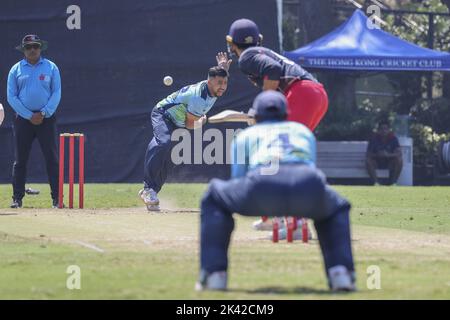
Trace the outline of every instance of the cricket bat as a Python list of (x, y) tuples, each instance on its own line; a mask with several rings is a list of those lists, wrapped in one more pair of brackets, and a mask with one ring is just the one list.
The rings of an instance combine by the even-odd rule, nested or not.
[(245, 113), (232, 110), (225, 110), (215, 115), (208, 118), (208, 122), (211, 123), (232, 122), (248, 122), (252, 117)]

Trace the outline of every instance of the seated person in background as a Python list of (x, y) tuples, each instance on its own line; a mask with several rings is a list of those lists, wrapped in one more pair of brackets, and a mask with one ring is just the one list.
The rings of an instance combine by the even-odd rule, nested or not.
[(388, 121), (383, 120), (378, 123), (378, 130), (372, 137), (369, 142), (366, 155), (367, 170), (370, 177), (375, 185), (379, 184), (375, 169), (389, 169), (389, 185), (395, 184), (399, 177), (403, 167), (402, 155), (398, 139), (390, 129)]

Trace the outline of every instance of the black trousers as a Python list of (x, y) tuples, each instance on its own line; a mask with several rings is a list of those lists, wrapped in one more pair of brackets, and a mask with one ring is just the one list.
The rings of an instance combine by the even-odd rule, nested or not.
[(27, 165), (33, 141), (37, 138), (39, 142), (41, 149), (45, 159), (49, 183), (51, 188), (51, 195), (53, 199), (58, 199), (58, 179), (59, 173), (57, 147), (57, 136), (56, 119), (54, 115), (52, 117), (44, 119), (41, 125), (34, 125), (28, 120), (16, 115), (13, 126), (15, 150), (15, 161), (13, 167), (13, 198), (20, 200), (24, 197), (27, 171)]

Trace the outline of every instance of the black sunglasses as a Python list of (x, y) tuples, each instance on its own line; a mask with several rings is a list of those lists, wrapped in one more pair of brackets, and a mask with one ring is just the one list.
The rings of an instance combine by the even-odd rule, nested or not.
[(42, 46), (39, 44), (33, 44), (29, 45), (25, 45), (24, 48), (27, 50), (34, 49), (38, 49)]

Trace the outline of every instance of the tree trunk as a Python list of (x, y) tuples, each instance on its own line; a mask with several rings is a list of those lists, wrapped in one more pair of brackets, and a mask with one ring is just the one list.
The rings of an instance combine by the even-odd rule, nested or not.
[(306, 39), (305, 39), (307, 43), (311, 42), (333, 30), (336, 25), (335, 16), (331, 0), (301, 0), (299, 3), (299, 16), (300, 22), (302, 26), (306, 32)]
[[(450, 99), (450, 73), (448, 72), (444, 72), (443, 81), (443, 97), (449, 99)], [(441, 0), (443, 4), (445, 4), (450, 12), (450, 0)]]
[[(343, 22), (337, 19), (338, 15), (333, 8), (332, 0), (301, 0), (299, 7), (299, 15), (301, 27), (305, 32), (306, 38), (304, 44), (309, 43), (332, 31), (338, 25)], [(335, 115), (339, 114), (343, 115), (352, 113), (356, 108), (355, 85), (355, 78), (341, 73), (333, 72), (322, 72), (319, 76), (319, 80), (323, 83), (327, 91), (329, 98), (329, 108), (331, 115)], [(333, 120), (339, 120), (332, 116)]]

